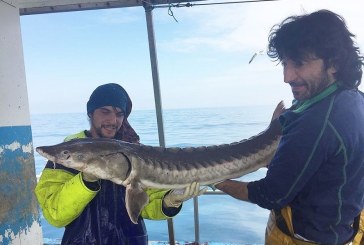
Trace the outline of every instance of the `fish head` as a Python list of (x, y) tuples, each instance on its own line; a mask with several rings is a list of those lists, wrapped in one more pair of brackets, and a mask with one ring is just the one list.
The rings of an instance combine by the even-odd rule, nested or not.
[(42, 156), (52, 161), (63, 165), (71, 168), (78, 169), (84, 165), (93, 161), (97, 159), (101, 160), (105, 156), (109, 155), (114, 152), (118, 152), (120, 149), (120, 141), (110, 139), (96, 138), (98, 139), (88, 138), (82, 139), (76, 139), (64, 142), (59, 144), (47, 146), (41, 146), (36, 148), (36, 151)]
[(53, 162), (61, 164), (65, 166), (80, 170), (83, 166), (89, 162), (91, 158), (94, 158), (94, 155), (90, 153), (92, 153), (92, 149), (85, 144), (81, 143), (77, 140), (73, 140), (71, 141), (49, 146), (41, 146), (36, 148), (36, 151), (42, 156)]
[(36, 148), (36, 151), (42, 156), (55, 163), (93, 175), (101, 179), (108, 179), (120, 185), (129, 175), (132, 167), (129, 159), (126, 155), (131, 144), (117, 140), (102, 138), (87, 138), (85, 139), (77, 139), (50, 146), (41, 146)]

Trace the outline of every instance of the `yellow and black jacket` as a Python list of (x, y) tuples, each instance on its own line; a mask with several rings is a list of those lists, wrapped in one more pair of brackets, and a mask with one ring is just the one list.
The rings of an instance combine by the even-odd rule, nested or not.
[[(152, 189), (147, 190), (149, 197), (149, 203), (142, 211), (137, 224), (131, 222), (126, 210), (125, 203), (125, 192), (126, 190), (124, 186), (115, 184), (107, 180), (101, 180), (92, 186), (90, 183), (84, 182), (79, 172), (73, 169), (67, 168), (59, 164), (48, 161), (48, 162), (35, 189), (35, 192), (44, 216), (49, 223), (57, 227), (65, 227), (65, 232), (62, 240), (62, 244), (84, 244), (143, 245), (147, 245), (148, 239), (146, 230), (143, 218), (158, 220), (169, 218), (177, 214), (181, 208), (164, 209), (162, 206), (162, 199), (168, 191)], [(67, 141), (76, 138), (85, 138), (87, 132), (83, 131), (77, 134), (69, 136), (64, 140)]]

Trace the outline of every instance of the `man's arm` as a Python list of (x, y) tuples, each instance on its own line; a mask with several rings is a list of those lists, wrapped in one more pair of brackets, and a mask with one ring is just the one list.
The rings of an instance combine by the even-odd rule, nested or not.
[(146, 219), (155, 220), (161, 220), (173, 217), (179, 213), (182, 207), (182, 204), (180, 207), (176, 208), (167, 208), (163, 207), (163, 200), (166, 195), (171, 191), (169, 190), (163, 190), (151, 188), (146, 190), (147, 193), (149, 197), (149, 202), (144, 208), (141, 213), (141, 216)]
[(248, 187), (247, 189), (248, 182), (242, 182), (234, 180), (226, 180), (222, 182), (215, 185), (216, 188), (233, 197), (240, 200), (249, 202), (248, 195)]
[(188, 200), (192, 198), (203, 194), (207, 189), (207, 188), (200, 189), (199, 183), (195, 182), (192, 183), (184, 189), (174, 190), (166, 190), (150, 189), (146, 190), (149, 197), (149, 202), (145, 208), (143, 209), (141, 214), (143, 218), (152, 219), (156, 220), (170, 218), (178, 214), (181, 209), (183, 202)]
[(82, 180), (80, 173), (76, 175), (59, 169), (55, 169), (45, 168), (43, 171), (39, 181), (36, 186), (35, 193), (44, 216), (48, 222), (54, 226), (59, 227), (65, 226), (71, 222), (77, 217), (78, 217), (83, 210), (96, 195), (98, 190), (94, 191), (87, 188)]

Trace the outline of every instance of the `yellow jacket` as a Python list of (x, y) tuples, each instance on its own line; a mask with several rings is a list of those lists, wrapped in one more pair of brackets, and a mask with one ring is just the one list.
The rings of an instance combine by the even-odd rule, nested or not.
[[(170, 208), (166, 209), (162, 207), (162, 200), (169, 190), (164, 190), (150, 189), (146, 190), (149, 197), (149, 202), (142, 211), (141, 216), (138, 221), (138, 225), (132, 224), (126, 212), (125, 203), (125, 187), (113, 183), (107, 180), (100, 180), (100, 184), (95, 188), (88, 188), (83, 181), (80, 173), (76, 170), (67, 168), (59, 164), (48, 161), (46, 166), (35, 189), (35, 193), (41, 208), (44, 216), (49, 223), (57, 227), (62, 227), (66, 226), (65, 236), (69, 236), (69, 244), (73, 243), (72, 239), (76, 236), (82, 236), (83, 241), (89, 243), (87, 235), (90, 233), (94, 236), (93, 241), (99, 237), (106, 236), (120, 236), (115, 244), (123, 244), (118, 241), (125, 239), (130, 240), (129, 235), (133, 237), (147, 237), (146, 232), (142, 218), (157, 220), (167, 219), (177, 214), (181, 208)], [(87, 134), (83, 131), (79, 133), (68, 137), (64, 140), (66, 141), (78, 138), (85, 138)], [(102, 238), (94, 244), (102, 243)], [(83, 232), (84, 230), (85, 234), (78, 234)]]

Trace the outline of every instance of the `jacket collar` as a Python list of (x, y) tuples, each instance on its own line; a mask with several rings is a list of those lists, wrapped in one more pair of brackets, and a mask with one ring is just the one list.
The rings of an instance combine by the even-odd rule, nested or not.
[(322, 100), (328, 96), (336, 91), (339, 87), (337, 83), (334, 83), (328, 87), (320, 93), (317, 95), (311, 98), (304, 101), (295, 101), (292, 103), (296, 104), (296, 109), (292, 111), (299, 113), (305, 110), (309, 107), (318, 102)]

